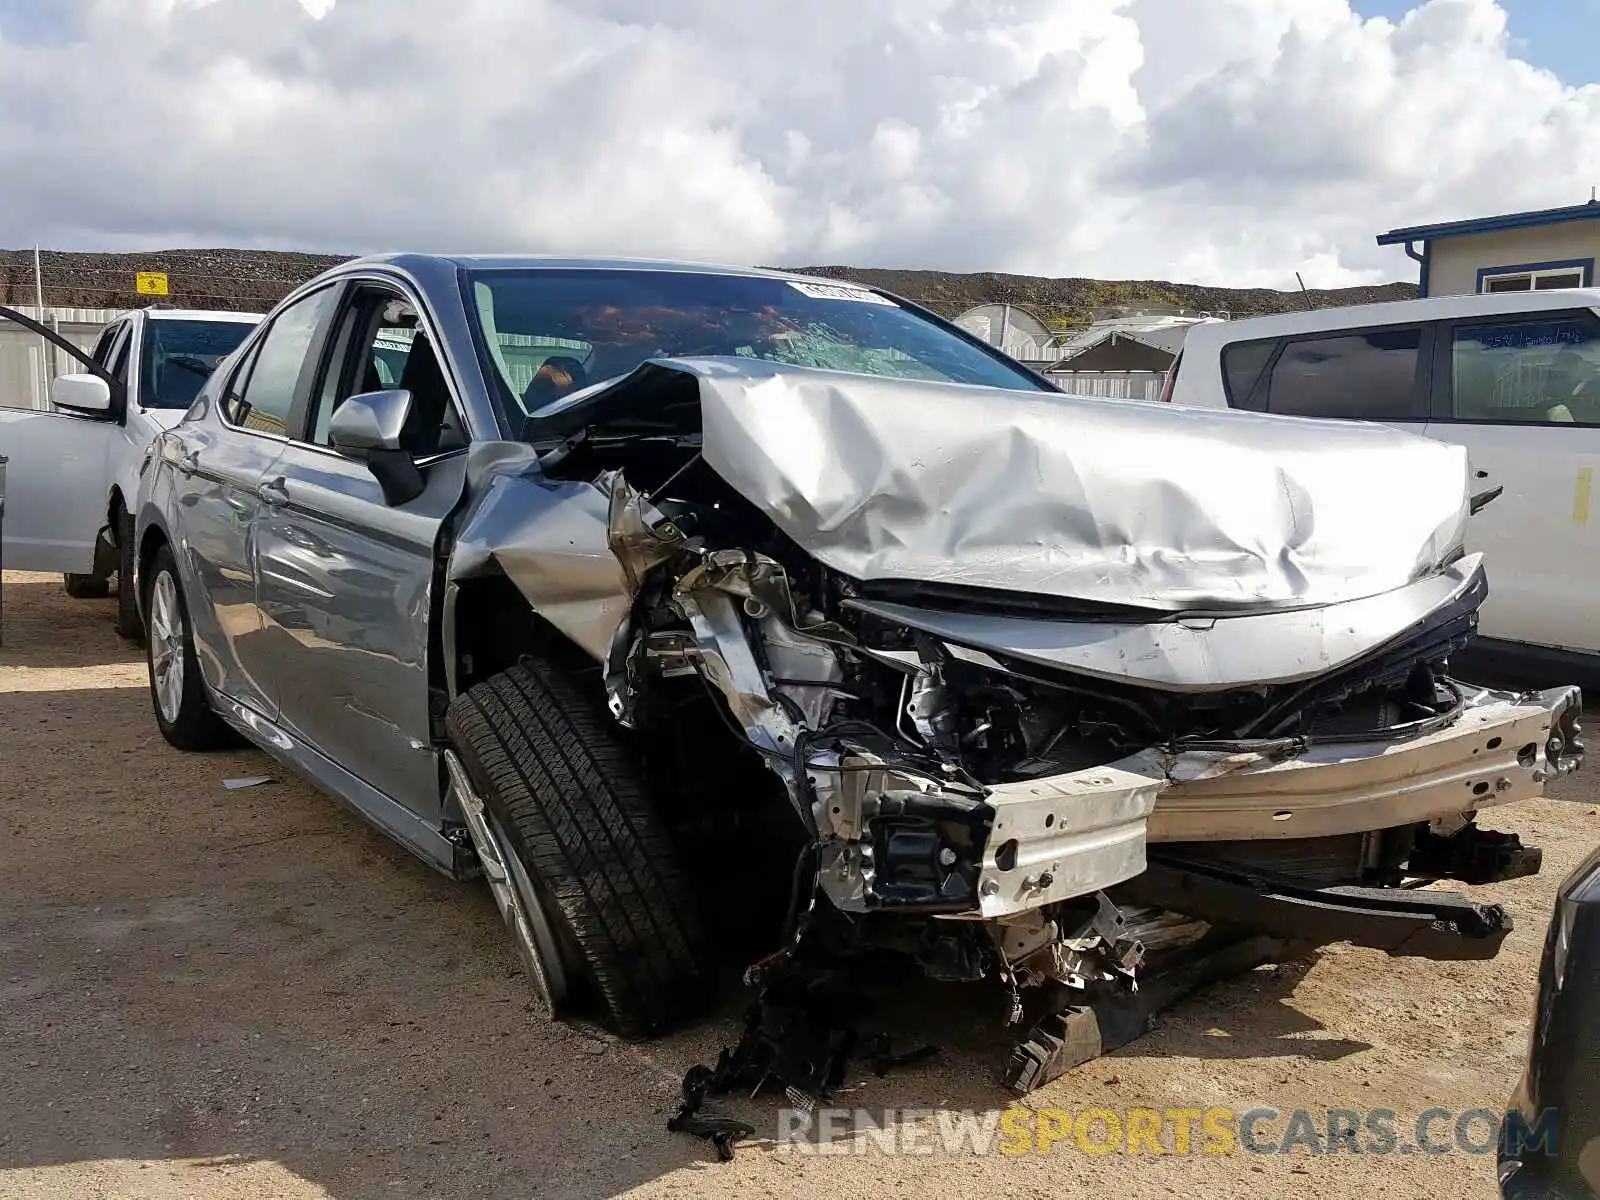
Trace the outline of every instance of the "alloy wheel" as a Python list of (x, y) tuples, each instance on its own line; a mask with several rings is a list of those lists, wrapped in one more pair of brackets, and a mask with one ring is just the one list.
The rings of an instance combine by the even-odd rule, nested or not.
[(183, 700), (185, 656), (183, 615), (175, 581), (170, 572), (163, 570), (157, 576), (152, 586), (148, 635), (151, 672), (158, 704), (163, 718), (170, 725), (178, 720)]

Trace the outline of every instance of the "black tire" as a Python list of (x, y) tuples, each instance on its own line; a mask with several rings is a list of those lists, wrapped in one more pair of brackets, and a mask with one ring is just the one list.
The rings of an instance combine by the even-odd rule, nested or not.
[(116, 632), (123, 637), (136, 641), (143, 640), (143, 624), (138, 608), (134, 578), (134, 545), (135, 523), (131, 514), (119, 513), (117, 531), (118, 552)]
[[(163, 545), (154, 554), (144, 585), (145, 610), (151, 614), (147, 651), (152, 706), (160, 732), (171, 745), (183, 751), (207, 751), (237, 744), (237, 738), (209, 705), (194, 648), (190, 618), (174, 556), (169, 546)], [(166, 712), (158, 679), (158, 658), (168, 653), (180, 656), (181, 672), (171, 712)], [(169, 612), (152, 609), (164, 579), (170, 580), (173, 603)], [(169, 638), (167, 621), (175, 616), (177, 623)]]
[(476, 790), (498, 822), (540, 894), (541, 904), (607, 1013), (608, 1024), (624, 1037), (641, 1038), (663, 1033), (700, 1013), (711, 996), (713, 978), (688, 883), (651, 803), (637, 767), (615, 728), (557, 668), (527, 659), (458, 696), (447, 713), (447, 729)]
[(109, 580), (90, 574), (75, 574), (69, 573), (63, 575), (64, 588), (68, 596), (77, 599), (99, 599), (107, 597), (110, 593)]

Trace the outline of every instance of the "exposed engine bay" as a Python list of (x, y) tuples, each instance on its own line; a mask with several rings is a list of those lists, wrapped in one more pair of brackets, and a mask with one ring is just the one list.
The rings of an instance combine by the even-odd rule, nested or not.
[[(718, 801), (726, 810), (774, 801), (789, 812), (798, 849), (785, 938), (817, 927), (844, 943), (900, 947), (940, 980), (1002, 979), (1019, 999), (1022, 988), (1131, 992), (1145, 963), (1230, 930), (1366, 944), (1439, 958), (1492, 956), (1511, 925), (1497, 908), (1399, 886), (1425, 878), (1501, 879), (1538, 869), (1538, 850), (1476, 827), (1478, 810), (1533, 796), (1581, 761), (1576, 688), (1531, 695), (1483, 691), (1450, 678), (1449, 657), (1471, 637), (1488, 587), (1480, 559), (1461, 553), (1467, 473), (1459, 451), (1387, 430), (1229, 414), (1140, 413), (1147, 407), (883, 381), (728, 360), (652, 363), (530, 419), (526, 436), (539, 452), (539, 477), (505, 477), (462, 540), (460, 575), (494, 561), (547, 619), (600, 663), (610, 713), (627, 728), (686, 737), (672, 725), (687, 710), (760, 758), (768, 788)], [(1333, 483), (1331, 452), (1378, 462), (1400, 491)], [(1192, 463), (1201, 445), (1227, 446), (1218, 482)], [(1149, 432), (1175, 420), (1197, 426), (1163, 450)], [(934, 430), (930, 445), (898, 445), (895, 429)], [(1093, 445), (1089, 417), (1113, 428), (1117, 446)], [(1306, 451), (1307, 427), (1334, 447)]]

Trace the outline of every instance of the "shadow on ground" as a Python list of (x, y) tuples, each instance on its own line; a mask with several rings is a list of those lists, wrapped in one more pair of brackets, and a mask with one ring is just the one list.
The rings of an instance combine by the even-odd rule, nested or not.
[(75, 600), (65, 595), (61, 577), (36, 573), (7, 572), (0, 588), (0, 667), (71, 669), (117, 664), (143, 664), (145, 651), (134, 643), (117, 637), (112, 626), (116, 607), (113, 599)]

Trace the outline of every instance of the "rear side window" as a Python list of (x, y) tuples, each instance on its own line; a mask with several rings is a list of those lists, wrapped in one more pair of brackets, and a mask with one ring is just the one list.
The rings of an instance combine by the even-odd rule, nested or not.
[(1402, 327), (1289, 341), (1271, 371), (1265, 410), (1285, 415), (1382, 421), (1419, 419), (1417, 381), (1421, 339), (1421, 327)]
[(1278, 343), (1275, 338), (1263, 341), (1238, 343), (1227, 345), (1222, 352), (1222, 365), (1226, 395), (1230, 406), (1238, 408), (1249, 407), (1250, 398), (1261, 375)]
[(1594, 318), (1585, 314), (1564, 315), (1455, 328), (1451, 349), (1451, 411), (1456, 420), (1480, 422), (1561, 424), (1600, 424), (1600, 331)]

